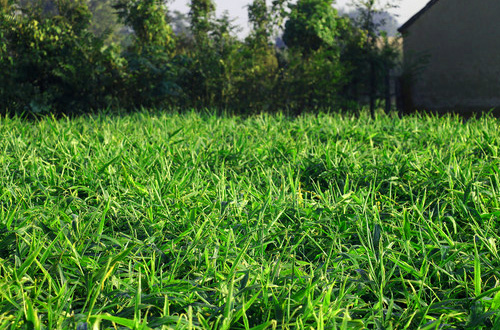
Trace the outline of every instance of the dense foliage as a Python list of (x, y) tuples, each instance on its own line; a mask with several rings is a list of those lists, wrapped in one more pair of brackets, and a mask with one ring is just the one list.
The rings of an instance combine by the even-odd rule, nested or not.
[[(229, 16), (216, 17), (213, 0), (191, 0), (189, 16), (185, 21), (169, 12), (165, 4), (154, 0), (121, 0), (100, 2), (91, 0), (2, 0), (0, 7), (0, 99), (3, 112), (48, 113), (81, 113), (104, 107), (138, 108), (151, 106), (230, 109), (240, 112), (255, 112), (274, 109), (291, 109), (299, 112), (305, 109), (334, 107), (357, 108), (369, 97), (372, 101), (383, 96), (386, 73), (395, 65), (397, 50), (388, 46), (389, 52), (373, 45), (378, 36), (371, 26), (357, 24), (346, 16), (339, 16), (332, 0), (301, 0), (295, 3), (285, 0), (254, 0), (247, 9), (252, 29), (246, 39), (239, 40)], [(273, 40), (281, 33), (286, 47), (277, 47)], [(173, 23), (178, 34), (174, 34)]]
[(500, 328), (500, 153), (499, 120), (488, 117), (463, 123), (460, 118), (409, 116), (401, 119), (382, 116), (373, 120), (363, 112), (359, 117), (322, 114), (297, 116), (267, 115), (221, 117), (194, 113), (168, 114), (164, 112), (113, 116), (98, 115), (56, 119), (49, 117), (34, 121), (0, 117), (0, 329), (159, 329), (454, 329), (487, 330)]
[[(103, 48), (102, 39), (96, 37), (88, 31), (91, 15), (85, 2), (81, 1), (61, 1), (50, 7), (34, 4), (20, 8), (13, 5), (9, 6), (10, 10), (0, 11), (0, 32), (2, 39), (0, 65), (2, 76), (0, 83), (0, 95), (3, 109), (33, 112), (84, 110), (101, 106), (114, 96), (113, 88), (121, 72), (120, 60), (112, 50)], [(18, 8), (21, 13), (14, 13)]]

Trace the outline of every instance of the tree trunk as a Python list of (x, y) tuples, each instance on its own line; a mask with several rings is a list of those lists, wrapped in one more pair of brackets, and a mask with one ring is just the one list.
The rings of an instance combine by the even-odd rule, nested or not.
[(370, 59), (370, 93), (369, 97), (370, 101), (370, 112), (372, 119), (375, 119), (375, 111), (376, 91), (376, 85), (375, 68), (375, 64), (373, 59)]
[(391, 107), (391, 87), (390, 70), (389, 70), (386, 65), (385, 70), (385, 113), (388, 114), (390, 113)]

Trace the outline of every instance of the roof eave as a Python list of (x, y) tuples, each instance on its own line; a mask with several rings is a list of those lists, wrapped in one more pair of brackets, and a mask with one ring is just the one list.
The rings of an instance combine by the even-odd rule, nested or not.
[(398, 27), (398, 32), (404, 34), (413, 23), (417, 20), (434, 5), (440, 0), (430, 0), (425, 7), (418, 12), (399, 28)]

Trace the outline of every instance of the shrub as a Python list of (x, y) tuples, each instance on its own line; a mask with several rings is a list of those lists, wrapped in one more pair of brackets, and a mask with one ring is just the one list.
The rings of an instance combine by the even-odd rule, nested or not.
[(2, 38), (2, 54), (0, 58), (0, 65), (6, 76), (0, 88), (0, 96), (8, 106), (7, 111), (17, 111), (35, 113), (55, 112), (76, 113), (102, 107), (112, 99), (115, 93), (111, 86), (121, 78), (122, 65), (113, 48), (103, 46), (102, 39), (96, 37), (87, 30), (91, 18), (85, 1), (66, 1), (57, 1), (55, 11), (48, 13), (35, 6), (29, 8), (21, 7), (12, 7), (2, 12), (0, 31)]

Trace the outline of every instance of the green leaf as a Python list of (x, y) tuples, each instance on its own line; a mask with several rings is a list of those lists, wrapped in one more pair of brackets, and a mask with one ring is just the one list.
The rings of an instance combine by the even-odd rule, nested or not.
[(24, 276), (31, 265), (40, 253), (44, 246), (40, 245), (36, 250), (32, 252), (29, 256), (22, 264), (17, 271), (16, 274), (17, 279), (21, 279)]
[[(133, 320), (128, 319), (111, 315), (107, 313), (105, 314), (93, 315), (88, 318), (95, 321), (106, 320), (107, 320), (122, 326), (124, 326), (130, 329), (137, 329), (136, 324), (137, 323)], [(145, 325), (141, 325), (140, 329), (151, 330), (153, 329)]]
[(474, 263), (474, 281), (475, 295), (478, 296), (481, 294), (482, 279), (481, 278), (481, 261), (479, 255), (477, 246), (475, 240), (474, 241), (475, 252)]
[(103, 165), (102, 165), (100, 169), (98, 170), (97, 175), (101, 175), (109, 166), (113, 164), (121, 158), (121, 154), (119, 154), (112, 159)]
[(25, 312), (26, 321), (31, 324), (33, 329), (36, 330), (41, 330), (41, 323), (36, 310), (34, 309), (32, 301), (25, 295), (24, 294)]
[(381, 231), (381, 227), (379, 224), (375, 224), (374, 227), (372, 238), (373, 249), (376, 257), (378, 260), (380, 249)]
[(500, 310), (500, 291), (498, 292), (497, 292), (493, 299), (491, 307), (491, 309), (496, 310)]

